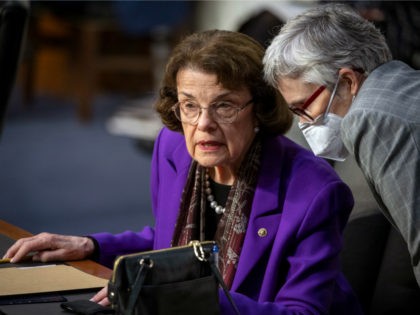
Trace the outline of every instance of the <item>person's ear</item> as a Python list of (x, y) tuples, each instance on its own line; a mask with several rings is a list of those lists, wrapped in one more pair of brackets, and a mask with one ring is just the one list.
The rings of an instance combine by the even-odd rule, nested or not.
[(343, 81), (347, 82), (350, 89), (350, 94), (354, 96), (356, 95), (362, 84), (363, 80), (363, 76), (361, 73), (354, 70), (350, 68), (343, 68), (339, 70), (339, 75)]

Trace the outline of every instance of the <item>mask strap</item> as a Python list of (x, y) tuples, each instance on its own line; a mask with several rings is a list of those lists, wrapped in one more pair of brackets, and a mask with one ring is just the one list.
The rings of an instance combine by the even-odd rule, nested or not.
[(325, 117), (329, 111), (332, 104), (332, 102), (335, 96), (338, 85), (340, 78), (339, 76), (334, 86), (331, 96), (329, 100), (329, 103), (328, 103), (326, 111), (324, 113), (323, 117)]

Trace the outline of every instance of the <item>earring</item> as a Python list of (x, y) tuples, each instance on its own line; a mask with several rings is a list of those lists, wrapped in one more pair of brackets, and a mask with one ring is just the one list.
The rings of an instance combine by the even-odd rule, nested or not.
[(254, 132), (257, 133), (261, 130), (260, 129), (257, 125), (255, 128), (254, 126)]

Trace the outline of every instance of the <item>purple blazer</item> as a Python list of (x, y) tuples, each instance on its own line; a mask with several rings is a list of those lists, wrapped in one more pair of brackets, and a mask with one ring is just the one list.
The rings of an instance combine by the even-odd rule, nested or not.
[[(326, 162), (283, 136), (264, 139), (263, 145), (261, 165), (248, 226), (236, 274), (232, 284), (231, 293), (242, 314), (316, 314), (357, 315), (362, 314), (358, 303), (349, 285), (340, 271), (339, 254), (342, 247), (342, 232), (353, 205), (353, 198), (351, 192)], [(191, 158), (187, 152), (183, 135), (164, 128), (159, 135), (155, 143), (152, 165), (151, 187), (155, 227), (146, 227), (139, 233), (128, 231), (116, 235), (105, 233), (92, 235), (99, 243), (100, 263), (110, 266), (117, 255), (139, 251), (169, 247), (178, 213), (181, 194), (186, 181)], [(234, 314), (224, 294), (220, 291), (221, 314)]]

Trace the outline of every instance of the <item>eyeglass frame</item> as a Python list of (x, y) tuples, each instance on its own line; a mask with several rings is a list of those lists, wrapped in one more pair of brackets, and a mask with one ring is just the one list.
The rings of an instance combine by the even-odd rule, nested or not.
[(298, 107), (292, 106), (288, 106), (289, 110), (293, 113), (300, 117), (304, 117), (308, 119), (310, 120), (308, 121), (314, 122), (315, 120), (311, 115), (306, 112), (306, 110), (315, 100), (326, 88), (326, 86), (322, 85), (311, 94), (304, 102), (302, 106)]
[[(323, 120), (329, 111), (331, 107), (333, 100), (336, 95), (337, 88), (340, 81), (340, 76), (338, 76), (336, 81), (332, 92), (327, 105), (326, 109), (321, 115), (309, 122), (303, 124), (308, 124), (310, 125), (321, 122), (321, 124)], [(310, 115), (308, 116), (312, 118)]]
[[(181, 102), (178, 102), (174, 104), (171, 108), (171, 109), (174, 113), (175, 116), (180, 122), (185, 123), (192, 125), (197, 125), (203, 110), (205, 109), (207, 110), (212, 109), (210, 113), (212, 119), (218, 123), (225, 124), (229, 124), (233, 123), (237, 120), (239, 113), (240, 112), (246, 108), (246, 107), (254, 102), (254, 98), (252, 98), (242, 106), (232, 106), (235, 110), (235, 114), (231, 117), (234, 117), (229, 121), (223, 121), (218, 119), (219, 116), (213, 114), (213, 112), (215, 112), (216, 105), (219, 103), (223, 103), (223, 101), (218, 102), (214, 102), (213, 105), (211, 105), (207, 107), (203, 107), (199, 105), (198, 104), (199, 111), (197, 116), (194, 121), (183, 121), (181, 118)], [(176, 111), (179, 110), (179, 112)]]

